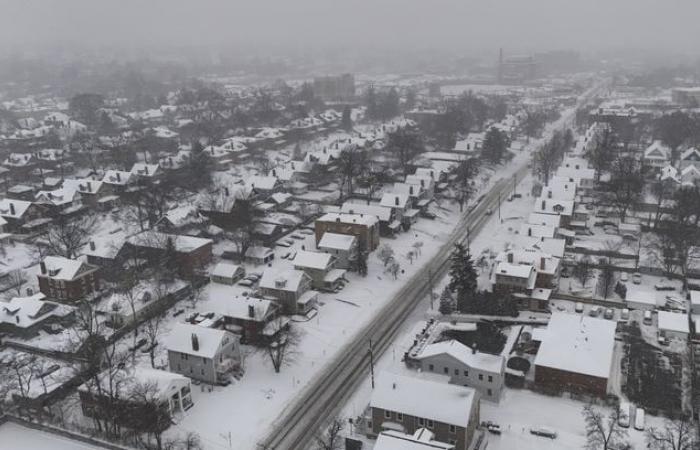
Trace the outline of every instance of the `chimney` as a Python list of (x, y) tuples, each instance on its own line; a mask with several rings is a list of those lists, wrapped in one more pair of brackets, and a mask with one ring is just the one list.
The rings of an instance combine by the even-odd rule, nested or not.
[(199, 343), (197, 335), (194, 333), (193, 332), (191, 336), (192, 350), (196, 352), (199, 351)]
[(415, 194), (414, 193), (413, 185), (410, 185), (409, 188), (409, 194), (411, 195)]
[(542, 210), (545, 210), (546, 208), (546, 201), (544, 200), (542, 200), (541, 207)]
[(532, 235), (532, 230), (530, 226), (528, 229), (528, 237), (531, 237)]
[(144, 165), (144, 169), (146, 175), (147, 174), (149, 173), (148, 165)]
[(120, 171), (119, 173), (117, 170), (116, 175), (117, 181), (121, 181)]
[(278, 176), (276, 174), (276, 170), (274, 169), (272, 169), (272, 176), (274, 177)]
[(96, 246), (94, 241), (90, 241), (89, 246), (90, 244), (90, 248), (93, 252), (94, 250), (95, 252)]
[(420, 184), (423, 189), (425, 186), (425, 181), (424, 179), (420, 179)]
[(543, 255), (540, 259), (540, 270), (545, 270), (546, 264), (546, 259)]
[(304, 251), (305, 251), (305, 245), (301, 245), (301, 250)]
[(507, 255), (507, 259), (508, 263), (513, 263), (514, 257), (513, 252), (509, 252)]
[(248, 316), (251, 318), (255, 318), (255, 309), (253, 305), (248, 305)]
[(477, 352), (477, 347), (475, 343), (472, 347), (472, 354), (476, 354)]
[(395, 196), (395, 205), (398, 206), (399, 204), (399, 197), (397, 196)]
[(11, 202), (9, 203), (10, 209), (10, 213), (13, 217), (15, 214), (15, 207), (13, 203)]
[(395, 382), (392, 384), (392, 387), (395, 391), (396, 387), (396, 383)]
[(549, 189), (547, 197), (550, 199), (552, 198), (552, 191), (550, 190)]
[(44, 274), (44, 276), (47, 272), (47, 270), (45, 262), (42, 261), (40, 264), (41, 274)]
[(228, 197), (230, 193), (229, 192), (229, 188), (227, 187), (224, 188), (225, 196)]
[(30, 286), (29, 288), (26, 288), (26, 295), (28, 296), (32, 296), (33, 294), (33, 290)]
[(91, 181), (88, 181), (87, 184), (87, 188), (88, 192), (92, 192), (92, 186)]
[(339, 223), (340, 223), (340, 217), (336, 217), (336, 222)]

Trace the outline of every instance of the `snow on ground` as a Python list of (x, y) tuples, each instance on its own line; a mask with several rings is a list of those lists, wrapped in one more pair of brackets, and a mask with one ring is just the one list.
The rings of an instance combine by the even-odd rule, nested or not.
[(11, 422), (0, 425), (0, 450), (16, 450), (20, 449), (35, 450), (98, 450), (102, 448), (93, 446), (60, 436), (45, 432), (26, 428), (20, 425)]

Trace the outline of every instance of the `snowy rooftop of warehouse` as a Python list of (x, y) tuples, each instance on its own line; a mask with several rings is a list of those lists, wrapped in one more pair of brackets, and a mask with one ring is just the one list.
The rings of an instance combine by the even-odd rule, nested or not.
[(456, 340), (449, 340), (427, 345), (416, 358), (421, 359), (438, 355), (444, 354), (448, 355), (470, 367), (492, 372), (500, 372), (504, 366), (504, 361), (503, 357), (480, 352), (473, 351), (472, 349)]
[(586, 316), (555, 312), (551, 317), (535, 360), (535, 365), (553, 368), (570, 372), (589, 375), (607, 379), (610, 376), (615, 342), (616, 322), (610, 320), (594, 318)]
[(422, 417), (440, 422), (464, 427), (469, 421), (469, 414), (476, 396), (473, 388), (450, 384), (442, 380), (425, 379), (413, 376), (400, 375), (385, 371), (378, 376), (371, 400), (370, 406), (398, 412), (416, 417)]
[(687, 314), (664, 311), (658, 311), (658, 326), (659, 330), (683, 333), (689, 333), (689, 323)]

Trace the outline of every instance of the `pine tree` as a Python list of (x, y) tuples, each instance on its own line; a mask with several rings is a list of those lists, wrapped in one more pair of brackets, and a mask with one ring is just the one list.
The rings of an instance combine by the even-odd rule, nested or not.
[(456, 294), (458, 310), (462, 312), (468, 312), (471, 308), (477, 288), (477, 275), (468, 249), (463, 244), (456, 244), (455, 249), (450, 258), (451, 263), (449, 272), (450, 280), (448, 287), (451, 292)]
[(364, 245), (360, 245), (357, 255), (356, 266), (358, 274), (364, 277), (367, 276), (368, 272), (367, 259), (368, 261), (368, 253), (364, 247)]
[(439, 311), (442, 315), (448, 315), (454, 312), (455, 306), (455, 302), (452, 293), (447, 286), (443, 291), (440, 298)]
[(173, 279), (178, 268), (177, 257), (175, 246), (174, 242), (172, 237), (168, 236), (165, 245), (165, 249), (163, 259), (163, 268), (165, 269), (164, 274), (166, 279)]

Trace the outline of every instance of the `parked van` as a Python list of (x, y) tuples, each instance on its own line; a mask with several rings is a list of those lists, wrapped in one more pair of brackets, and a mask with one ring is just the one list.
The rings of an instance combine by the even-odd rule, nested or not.
[(635, 415), (634, 428), (637, 430), (641, 431), (645, 429), (645, 412), (643, 408), (637, 408), (636, 411)]
[(629, 428), (630, 424), (630, 420), (632, 409), (631, 411), (632, 406), (631, 404), (624, 402), (619, 404), (619, 410), (618, 425), (624, 428)]
[(644, 313), (643, 319), (643, 323), (647, 325), (651, 325), (653, 322), (652, 317), (652, 313), (650, 310), (646, 310)]
[(583, 303), (579, 302), (578, 301), (575, 305), (575, 312), (578, 313), (582, 313), (584, 309), (584, 307)]

